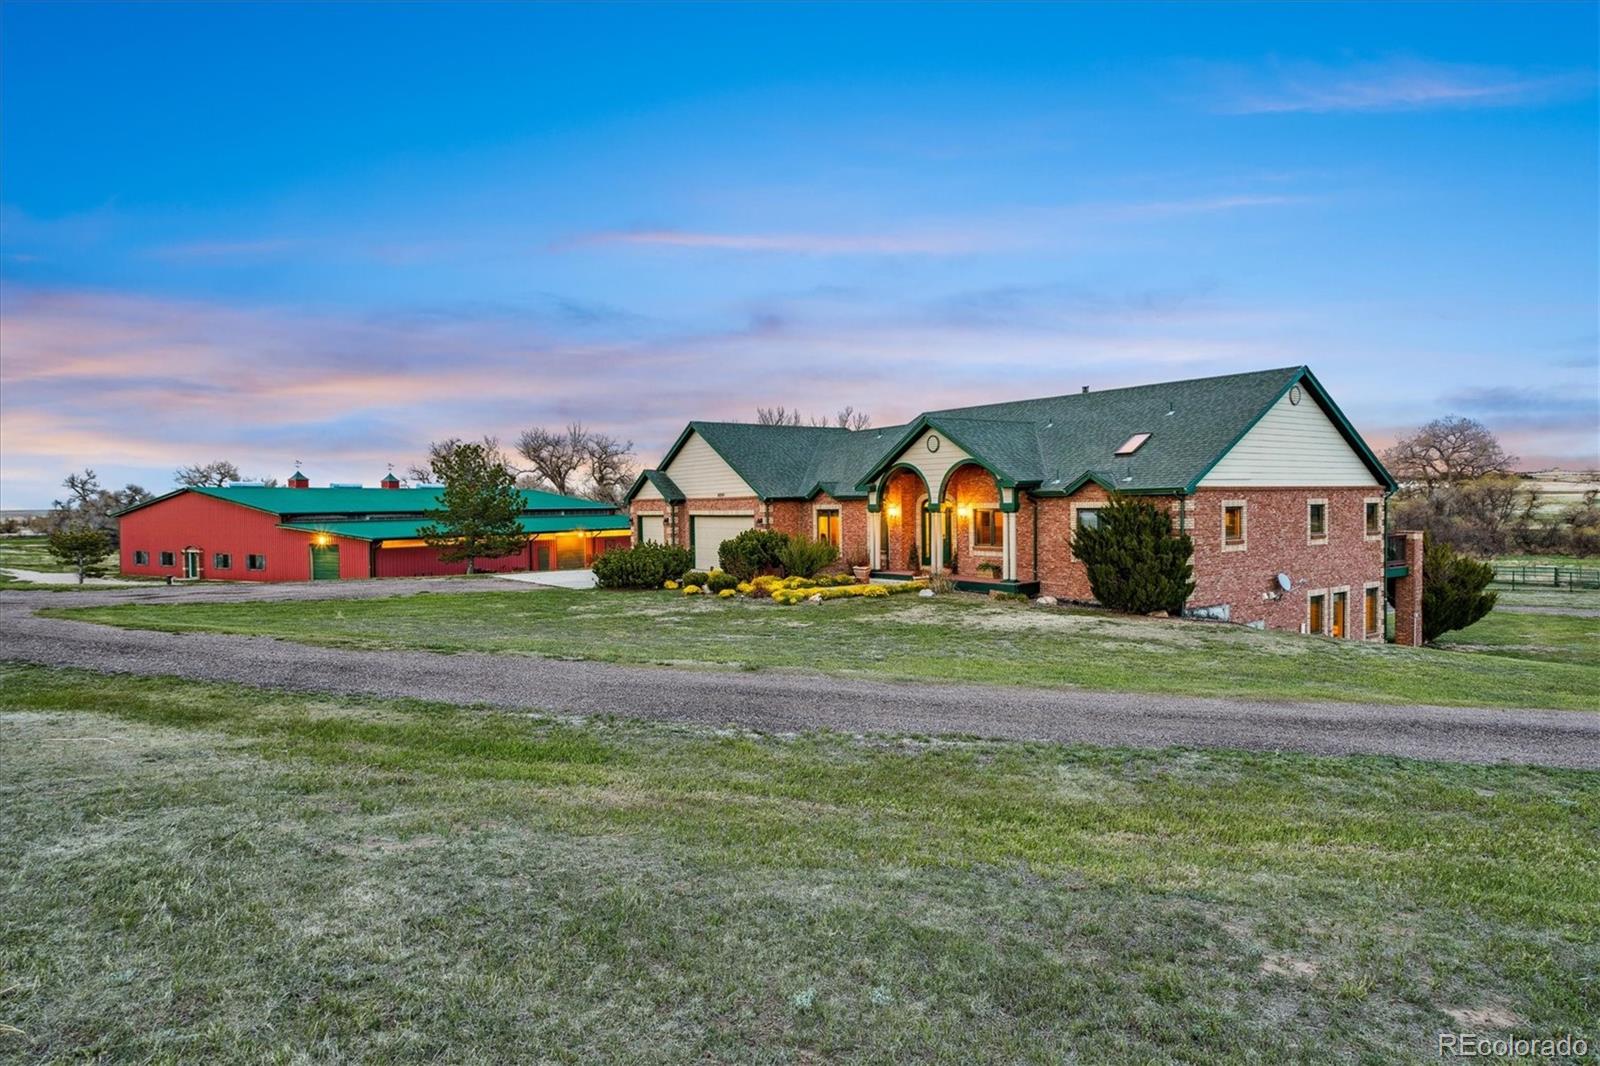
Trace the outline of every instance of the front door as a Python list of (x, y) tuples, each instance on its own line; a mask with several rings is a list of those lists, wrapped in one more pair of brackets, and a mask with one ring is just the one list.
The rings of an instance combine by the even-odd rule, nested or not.
[(340, 576), (339, 545), (335, 544), (326, 546), (312, 545), (311, 550), (311, 575), (313, 580), (337, 580)]
[(1337, 592), (1333, 594), (1332, 607), (1332, 625), (1331, 636), (1343, 638), (1346, 634), (1347, 600), (1347, 592)]
[(947, 568), (950, 562), (953, 535), (952, 524), (952, 513), (949, 509), (931, 514), (923, 507), (920, 543), (920, 555), (922, 564), (925, 568), (931, 564), (931, 543), (935, 520), (941, 522), (942, 563)]
[(184, 578), (189, 579), (198, 579), (200, 572), (200, 552), (196, 550), (184, 550)]

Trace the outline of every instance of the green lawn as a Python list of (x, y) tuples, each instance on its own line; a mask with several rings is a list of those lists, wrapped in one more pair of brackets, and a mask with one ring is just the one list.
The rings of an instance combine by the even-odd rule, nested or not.
[(46, 548), (47, 537), (42, 536), (0, 536), (0, 567), (13, 567), (37, 571), (64, 572), (71, 569), (50, 556)]
[[(1496, 610), (1466, 629), (1445, 634), (1439, 641), (1442, 646), (1454, 650), (1477, 651), (1495, 655), (1580, 664), (1600, 663), (1600, 619), (1565, 615), (1525, 614)], [(1590, 699), (1600, 701), (1594, 694), (1591, 689)]]
[[(1600, 678), (1597, 656), (1481, 654), (1312, 638), (1225, 626), (993, 603), (975, 596), (905, 597), (782, 607), (760, 601), (722, 601), (676, 594), (526, 590), (500, 593), (427, 594), (364, 600), (57, 608), (52, 615), (140, 628), (270, 635), (298, 641), (353, 647), (483, 651), (737, 669), (788, 668), (921, 681), (958, 681), (1295, 700), (1318, 699), (1406, 703), (1593, 709)], [(1577, 628), (1600, 633), (1600, 619), (1577, 620)], [(1568, 647), (1568, 619), (1563, 619), (1560, 646)]]
[(33, 1060), (245, 1061), (356, 1060), (1107, 1062), (1432, 1062), (1437, 1031), (1505, 1025), (1522, 1035), (1600, 1034), (1600, 774), (1231, 752), (1133, 752), (997, 743), (761, 736), (608, 720), (555, 720), (529, 715), (12, 667), (0, 669), (0, 990), (0, 1055)]

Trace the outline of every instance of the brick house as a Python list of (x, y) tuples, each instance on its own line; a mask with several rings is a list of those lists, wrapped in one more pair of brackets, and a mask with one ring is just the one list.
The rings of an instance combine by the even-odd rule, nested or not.
[(1420, 643), (1420, 534), (1386, 534), (1386, 500), (1396, 483), (1307, 367), (1256, 372), (927, 412), (905, 425), (862, 430), (691, 421), (655, 469), (643, 472), (627, 494), (635, 538), (690, 547), (700, 568), (715, 564), (717, 545), (744, 528), (766, 528), (832, 540), (848, 563), (869, 565), (879, 578), (944, 571), (965, 589), (995, 589), (1092, 602), (1085, 568), (1072, 554), (1073, 531), (1092, 522), (1111, 494), (1140, 496), (1166, 509), (1194, 542), (1195, 591), (1186, 612), (1255, 626), (1381, 641), (1386, 598), (1396, 606), (1398, 642)]

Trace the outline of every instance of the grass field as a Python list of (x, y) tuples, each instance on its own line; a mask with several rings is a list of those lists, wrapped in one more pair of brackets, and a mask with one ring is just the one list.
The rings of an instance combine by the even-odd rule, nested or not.
[(766, 737), (606, 720), (586, 721), (15, 667), (0, 670), (0, 908), (0, 1055), (38, 1059), (591, 1061), (1430, 1062), (1441, 1029), (1600, 1036), (1600, 774), (1223, 752), (1128, 752), (1016, 744)]
[(49, 572), (66, 572), (69, 568), (52, 557), (46, 549), (46, 538), (42, 536), (0, 536), (0, 567), (10, 567)]
[[(1440, 645), (1451, 650), (1480, 652), (1495, 655), (1579, 664), (1593, 664), (1600, 661), (1600, 618), (1588, 618), (1563, 615), (1522, 614), (1496, 610), (1466, 629), (1445, 634), (1439, 641)], [(1591, 690), (1589, 695), (1592, 702), (1600, 704), (1599, 690)]]
[[(1277, 700), (1333, 699), (1377, 702), (1593, 709), (1600, 688), (1600, 656), (1583, 654), (1582, 633), (1600, 634), (1600, 619), (1559, 619), (1559, 626), (1531, 616), (1522, 640), (1500, 643), (1498, 654), (1418, 649), (1256, 631), (1235, 627), (993, 603), (973, 595), (842, 601), (785, 608), (758, 601), (718, 601), (675, 594), (532, 590), (501, 593), (430, 594), (363, 600), (233, 604), (139, 605), (51, 610), (56, 616), (174, 632), (205, 631), (264, 635), (335, 646), (496, 652), (738, 669), (790, 668), (921, 681), (958, 681), (1248, 697)], [(1548, 652), (1523, 653), (1542, 624), (1559, 630)]]

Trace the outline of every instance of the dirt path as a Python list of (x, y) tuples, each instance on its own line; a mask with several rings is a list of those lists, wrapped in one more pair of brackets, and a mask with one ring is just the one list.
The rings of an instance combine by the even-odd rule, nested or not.
[(1377, 754), (1473, 763), (1503, 762), (1600, 769), (1600, 715), (1570, 712), (1314, 703), (1284, 704), (1191, 697), (969, 685), (936, 685), (840, 679), (781, 672), (717, 672), (542, 659), (529, 656), (333, 649), (263, 638), (208, 634), (173, 635), (34, 616), (36, 607), (143, 600), (264, 600), (391, 595), (423, 591), (505, 591), (502, 581), (419, 580), (315, 586), (151, 588), (60, 593), (0, 592), (0, 659), (145, 675), (164, 675), (298, 690), (535, 708), (561, 713), (605, 714), (784, 732), (821, 728), (846, 732), (949, 734), (1136, 747), (1193, 746), (1295, 751), (1319, 754)]

